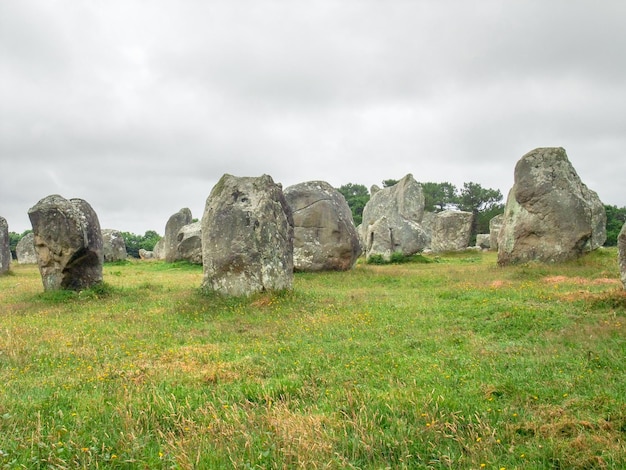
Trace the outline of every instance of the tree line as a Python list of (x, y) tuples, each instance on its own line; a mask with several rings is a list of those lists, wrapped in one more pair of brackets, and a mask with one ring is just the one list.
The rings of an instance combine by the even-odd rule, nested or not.
[[(470, 182), (464, 183), (460, 189), (453, 184), (448, 182), (439, 183), (433, 182), (421, 182), (425, 203), (425, 211), (437, 213), (447, 209), (466, 211), (474, 213), (474, 223), (472, 230), (471, 242), (474, 243), (476, 234), (483, 233), (489, 233), (489, 221), (495, 216), (503, 213), (505, 205), (502, 194), (498, 189), (484, 188), (479, 183)], [(367, 187), (361, 184), (347, 183), (336, 189), (344, 196), (352, 212), (355, 225), (361, 225), (363, 210), (371, 196)], [(607, 217), (607, 223), (606, 227), (607, 239), (604, 246), (616, 246), (619, 233), (622, 227), (626, 222), (626, 207), (619, 208), (613, 205), (604, 205)], [(393, 186), (399, 180), (387, 179), (382, 181), (383, 188)]]
[[(476, 241), (474, 236), (479, 233), (489, 233), (489, 221), (495, 216), (504, 212), (503, 196), (500, 191), (483, 187), (479, 184), (471, 182), (463, 184), (461, 189), (448, 182), (440, 183), (427, 182), (421, 183), (425, 199), (425, 210), (431, 212), (438, 212), (448, 209), (462, 210), (474, 213), (475, 224), (472, 231), (472, 242)], [(347, 183), (338, 188), (339, 192), (344, 196), (351, 210), (355, 225), (361, 225), (363, 208), (370, 198), (370, 192), (364, 185), (351, 183)], [(125, 242), (128, 255), (139, 259), (139, 249), (151, 251), (161, 237), (155, 230), (148, 230), (142, 236), (129, 232), (121, 232)], [(626, 222), (626, 207), (620, 207), (604, 204), (607, 218), (606, 231), (607, 238), (604, 246), (616, 246), (619, 233)], [(32, 230), (28, 229), (21, 233), (9, 232), (9, 245), (12, 256), (15, 260), (17, 243)], [(388, 179), (382, 181), (383, 187), (389, 187), (397, 183), (397, 180)]]

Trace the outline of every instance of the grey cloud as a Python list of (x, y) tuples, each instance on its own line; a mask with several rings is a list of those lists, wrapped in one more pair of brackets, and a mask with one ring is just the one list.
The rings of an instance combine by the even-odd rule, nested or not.
[(476, 182), (508, 192), (516, 160), (536, 146), (563, 145), (584, 181), (607, 202), (626, 206), (618, 174), (625, 170), (621, 150), (625, 148), (626, 70), (621, 57), (626, 35), (621, 24), (626, 8), (624, 2), (608, 0), (592, 6), (582, 1), (468, 2), (459, 0), (382, 2), (365, 0), (340, 2), (230, 1), (203, 2), (121, 1), (79, 4), (66, 0), (54, 3), (28, 0), (0, 4), (0, 157), (12, 163), (13, 182), (0, 188), (0, 213), (19, 229), (27, 228), (26, 201), (55, 192), (87, 199), (110, 227), (138, 232), (162, 228), (170, 214), (187, 206), (199, 217), (210, 189), (223, 173), (254, 176), (266, 172), (285, 185), (321, 178), (337, 186), (351, 181), (368, 185), (411, 172), (420, 181)]

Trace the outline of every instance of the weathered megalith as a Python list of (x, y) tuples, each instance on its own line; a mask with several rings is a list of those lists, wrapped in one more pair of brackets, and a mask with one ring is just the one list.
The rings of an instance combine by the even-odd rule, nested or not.
[(490, 239), (489, 244), (490, 242), (490, 249), (498, 251), (498, 238), (499, 234), (504, 218), (504, 214), (500, 214), (495, 216), (489, 221)]
[(157, 242), (154, 247), (153, 250), (153, 255), (154, 259), (164, 260), (165, 258), (165, 238), (161, 237)]
[(259, 177), (237, 177), (225, 174), (215, 186), (207, 199), (202, 220), (203, 288), (231, 296), (249, 295), (257, 292), (290, 289), (293, 283), (293, 217), (280, 186), (267, 175)]
[(624, 288), (626, 291), (626, 224), (624, 224), (618, 236), (617, 242), (618, 250), (618, 263), (620, 271), (621, 280)]
[(64, 289), (77, 290), (88, 288), (102, 281), (103, 249), (102, 233), (97, 215), (91, 206), (82, 199), (66, 199), (58, 195), (51, 195), (39, 201), (36, 205), (29, 209), (28, 214), (33, 228), (35, 249), (37, 254), (38, 264), (45, 291)]
[(177, 236), (178, 245), (177, 247), (179, 259), (187, 261), (194, 264), (202, 264), (202, 243), (201, 222), (196, 222), (183, 226), (180, 230)]
[(602, 245), (606, 238), (606, 213), (602, 203), (595, 192), (588, 189), (580, 179), (567, 157), (564, 148), (538, 148), (524, 155), (516, 164), (514, 176), (514, 184), (508, 195), (503, 221), (498, 240), (498, 265), (506, 265), (531, 261), (550, 262), (559, 262), (575, 258)]
[(486, 250), (490, 249), (490, 234), (477, 234), (476, 237), (476, 246), (484, 250)]
[(37, 264), (37, 255), (35, 250), (34, 241), (34, 234), (30, 232), (22, 237), (19, 241), (16, 246), (16, 256), (18, 263), (23, 264)]
[(142, 248), (138, 250), (138, 252), (140, 259), (144, 260), (149, 259), (156, 259), (154, 252), (149, 250), (146, 250)]
[(182, 208), (181, 210), (171, 216), (168, 220), (166, 224), (164, 236), (163, 249), (164, 254), (163, 258), (167, 262), (174, 262), (181, 259), (178, 249), (178, 234), (182, 227), (192, 223), (192, 214), (189, 208)]
[(361, 227), (361, 236), (367, 259), (374, 255), (379, 255), (388, 261), (393, 253), (398, 252), (404, 255), (411, 255), (423, 250), (430, 243), (429, 234), (420, 226), (424, 213), (424, 195), (420, 184), (415, 181), (412, 175), (408, 174), (393, 186), (377, 190), (373, 194), (364, 208)]
[(432, 225), (431, 240), (430, 248), (435, 252), (454, 251), (464, 250), (468, 247), (470, 239), (473, 217), (472, 212), (445, 210), (437, 213)]
[(359, 236), (353, 221), (351, 210), (342, 194), (325, 181), (310, 181), (288, 187), (284, 191), (285, 198), (293, 214), (294, 230), (293, 254), (295, 271), (349, 270), (354, 266), (361, 252)]
[(110, 262), (126, 260), (127, 256), (126, 244), (122, 235), (118, 230), (112, 229), (102, 229), (103, 247), (104, 262)]
[(10, 241), (9, 237), (8, 224), (5, 218), (0, 217), (0, 275), (8, 272), (10, 268), (10, 265), (12, 257), (10, 247)]

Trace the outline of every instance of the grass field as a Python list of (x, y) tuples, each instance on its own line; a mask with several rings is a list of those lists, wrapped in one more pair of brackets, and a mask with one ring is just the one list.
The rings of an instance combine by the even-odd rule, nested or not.
[(474, 252), (425, 257), (428, 262), (378, 266), (359, 263), (352, 272), (296, 275), (293, 291), (231, 300), (201, 293), (202, 267), (139, 261), (104, 266), (104, 286), (77, 294), (69, 292), (44, 293), (37, 267), (14, 265), (9, 275), (0, 278), (0, 468), (233, 468), (280, 469), (286, 468), (579, 469), (626, 468), (626, 296), (619, 281), (616, 250), (610, 248), (566, 264), (496, 268), (496, 254)]

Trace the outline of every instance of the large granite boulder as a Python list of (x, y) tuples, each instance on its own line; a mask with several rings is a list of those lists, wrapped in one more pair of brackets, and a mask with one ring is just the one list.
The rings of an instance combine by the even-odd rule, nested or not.
[(97, 215), (91, 206), (82, 199), (66, 199), (58, 195), (51, 195), (39, 201), (36, 205), (29, 209), (28, 214), (33, 228), (35, 249), (37, 254), (38, 264), (45, 291), (62, 289), (79, 290), (88, 288), (102, 281), (103, 249), (102, 233)]
[(329, 184), (322, 181), (312, 181), (290, 186), (284, 190), (285, 198), (293, 214), (294, 230), (294, 244), (293, 248), (294, 270), (299, 271), (347, 270), (353, 267), (361, 252), (360, 241), (356, 228), (354, 224), (351, 211), (343, 195)]
[(125, 261), (127, 257), (127, 253), (125, 241), (122, 235), (118, 230), (112, 229), (103, 229), (102, 231), (104, 263), (105, 262)]
[(10, 265), (12, 257), (10, 247), (10, 241), (9, 237), (8, 224), (5, 218), (0, 217), (0, 275), (8, 272), (10, 268)]
[(147, 250), (146, 250), (142, 248), (138, 250), (138, 252), (140, 259), (145, 260), (152, 259), (156, 259), (156, 257), (153, 251)]
[(470, 240), (473, 217), (471, 212), (445, 210), (437, 213), (432, 224), (431, 240), (430, 249), (435, 252), (456, 251), (467, 249)]
[[(177, 247), (179, 259), (187, 261), (194, 264), (202, 264), (202, 231), (201, 222), (196, 222), (183, 226), (180, 230), (177, 236), (178, 245)], [(156, 246), (155, 248), (155, 257), (156, 255)]]
[(182, 208), (181, 210), (171, 216), (166, 223), (163, 246), (163, 258), (167, 262), (174, 262), (182, 259), (178, 250), (178, 235), (180, 231), (184, 226), (192, 223), (192, 214), (189, 208)]
[(361, 227), (361, 236), (367, 259), (374, 255), (379, 255), (388, 260), (395, 251), (405, 255), (411, 255), (421, 251), (428, 246), (430, 241), (428, 233), (420, 225), (424, 215), (424, 195), (420, 184), (415, 181), (412, 175), (408, 174), (395, 185), (375, 191), (364, 208)]
[(476, 247), (486, 250), (490, 249), (490, 234), (477, 234), (476, 237)]
[(604, 206), (594, 191), (589, 190), (581, 180), (568, 159), (564, 148), (538, 148), (524, 155), (516, 164), (514, 176), (514, 184), (508, 195), (503, 221), (498, 240), (498, 265), (505, 265), (531, 261), (552, 262), (559, 262), (575, 258), (602, 245), (606, 238), (606, 216)]
[(34, 234), (30, 232), (22, 237), (18, 242), (15, 250), (18, 263), (23, 264), (37, 264), (37, 255), (35, 250), (34, 241)]
[(202, 220), (202, 241), (204, 274), (203, 288), (231, 296), (250, 295), (257, 292), (290, 289), (293, 284), (293, 218), (280, 185), (275, 183), (270, 176), (252, 177), (237, 177), (225, 174), (215, 186), (207, 199)]
[(153, 250), (153, 258), (155, 259), (164, 260), (165, 258), (165, 243), (166, 241), (164, 237), (161, 237), (157, 242), (154, 247)]
[(497, 251), (498, 249), (498, 238), (499, 234), (504, 218), (504, 214), (499, 214), (490, 219), (489, 224), (490, 238), (489, 242), (490, 246), (490, 249)]
[(620, 271), (621, 280), (624, 288), (626, 291), (626, 224), (624, 224), (619, 234), (617, 239), (618, 253), (618, 263)]

